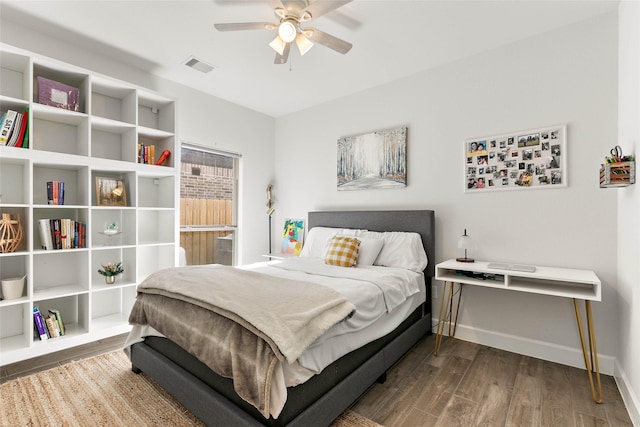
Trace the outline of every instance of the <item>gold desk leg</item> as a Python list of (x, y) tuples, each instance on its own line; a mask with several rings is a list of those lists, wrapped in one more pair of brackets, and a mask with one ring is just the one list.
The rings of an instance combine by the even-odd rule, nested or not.
[[(457, 324), (460, 304), (462, 291), (462, 284), (459, 284), (460, 288), (458, 296), (455, 320), (453, 317), (453, 302), (455, 282), (444, 282), (443, 287), (443, 296), (441, 303), (436, 335), (436, 340), (434, 352), (434, 356), (438, 356), (441, 347), (445, 325), (448, 313), (449, 315), (449, 336), (454, 338), (457, 327)], [(446, 299), (446, 307), (445, 304), (445, 293), (447, 294)], [(452, 322), (454, 323), (453, 327), (453, 331), (451, 330)]]
[(463, 284), (459, 284), (459, 290), (457, 304), (455, 319), (454, 323), (453, 332), (451, 332), (451, 320), (453, 319), (453, 315), (452, 311), (453, 307), (453, 294), (452, 297), (450, 309), (450, 317), (449, 332), (449, 336), (454, 337), (456, 332), (460, 305), (463, 287)]
[[(601, 382), (599, 369), (597, 348), (590, 301), (585, 300), (585, 308), (587, 320), (587, 324), (589, 343), (590, 357), (587, 356), (586, 347), (580, 313), (577, 301), (575, 298), (573, 300), (581, 343), (585, 365), (587, 371), (592, 397), (595, 403), (602, 403), (603, 401)], [(593, 379), (593, 369), (595, 369), (597, 388), (597, 394)]]
[[(434, 352), (434, 356), (438, 355), (440, 351), (443, 336), (445, 320), (446, 320), (446, 315), (449, 310), (449, 305), (452, 299), (453, 282), (446, 282), (446, 280), (443, 284), (443, 289), (441, 302), (436, 334), (436, 338)], [(445, 294), (448, 288), (450, 290), (445, 298)], [(446, 286), (450, 283), (450, 287), (449, 288)], [(446, 308), (445, 305), (445, 299), (446, 301)]]

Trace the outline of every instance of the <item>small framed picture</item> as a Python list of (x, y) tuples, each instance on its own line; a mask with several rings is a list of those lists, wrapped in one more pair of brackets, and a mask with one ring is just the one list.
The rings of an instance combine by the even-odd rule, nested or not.
[(96, 185), (96, 204), (99, 206), (127, 206), (126, 188), (124, 179), (111, 177), (95, 177)]

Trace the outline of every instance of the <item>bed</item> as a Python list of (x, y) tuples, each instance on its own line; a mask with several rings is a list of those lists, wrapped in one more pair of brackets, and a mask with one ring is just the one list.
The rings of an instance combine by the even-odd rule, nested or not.
[(372, 384), (383, 379), (387, 370), (394, 364), (426, 334), (431, 334), (431, 281), (434, 275), (434, 212), (430, 210), (399, 210), (394, 211), (335, 211), (309, 212), (307, 224), (309, 232), (316, 227), (328, 227), (367, 230), (377, 232), (410, 232), (419, 234), (429, 261), (423, 272), (424, 278), (423, 301), (414, 308), (392, 331), (338, 358), (302, 384), (287, 389), (286, 403), (276, 419), (264, 417), (259, 411), (236, 394), (232, 380), (218, 375), (198, 359), (175, 343), (165, 337), (149, 336), (129, 347), (133, 372), (145, 372), (209, 426), (290, 426), (326, 426), (361, 396)]

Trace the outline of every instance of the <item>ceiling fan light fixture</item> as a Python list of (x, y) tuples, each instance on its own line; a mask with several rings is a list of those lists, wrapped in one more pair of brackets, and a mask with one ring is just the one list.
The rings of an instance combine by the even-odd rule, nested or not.
[(301, 55), (303, 55), (307, 53), (313, 46), (314, 45), (304, 34), (300, 33), (296, 38), (295, 41)]
[(275, 50), (279, 55), (283, 55), (285, 47), (287, 43), (284, 42), (279, 35), (273, 40), (273, 41), (269, 43), (269, 46)]
[(286, 20), (279, 24), (278, 31), (278, 35), (285, 43), (289, 43), (293, 41), (296, 37), (297, 32), (296, 27), (290, 20)]

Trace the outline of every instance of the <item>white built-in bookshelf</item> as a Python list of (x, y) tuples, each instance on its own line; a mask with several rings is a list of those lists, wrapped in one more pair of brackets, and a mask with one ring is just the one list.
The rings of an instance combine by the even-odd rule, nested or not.
[[(176, 106), (173, 100), (142, 88), (9, 46), (0, 43), (0, 114), (9, 110), (28, 111), (29, 148), (0, 146), (0, 213), (19, 214), (24, 232), (24, 240), (16, 252), (0, 253), (0, 279), (28, 276), (22, 298), (0, 300), (0, 365), (5, 365), (129, 331), (128, 316), (136, 295), (136, 285), (156, 270), (177, 265), (179, 189), (178, 174), (179, 151), (176, 134)], [(86, 224), (86, 247), (77, 249), (43, 250), (38, 227), (39, 219), (68, 218)], [(37, 103), (37, 77), (44, 77), (79, 89), (79, 111), (72, 111)], [(43, 341), (34, 336), (33, 306), (46, 313), (48, 309), (60, 309), (67, 331), (64, 336)], [(126, 206), (100, 206), (96, 196), (96, 177), (124, 180), (126, 190)], [(163, 166), (139, 163), (138, 144), (154, 145), (156, 159), (166, 149), (172, 153)], [(63, 181), (65, 186), (65, 205), (48, 205), (47, 181)], [(107, 285), (97, 269), (108, 262), (123, 262), (124, 271), (112, 285)], [(112, 235), (104, 234), (105, 224), (117, 222), (120, 233)]]

